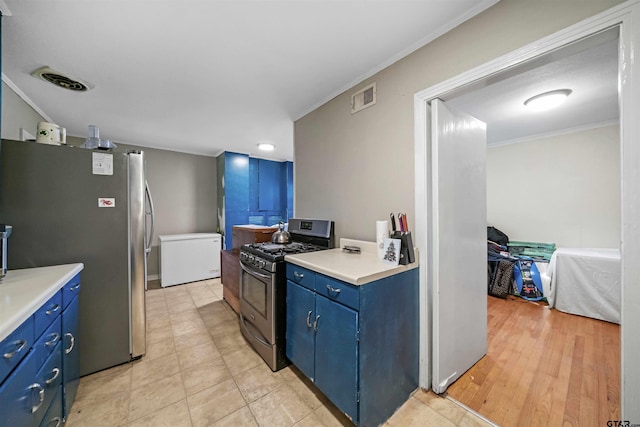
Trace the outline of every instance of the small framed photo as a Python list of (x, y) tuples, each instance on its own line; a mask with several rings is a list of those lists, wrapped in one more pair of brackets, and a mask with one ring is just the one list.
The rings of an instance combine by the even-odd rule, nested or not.
[(399, 239), (385, 238), (383, 242), (383, 256), (382, 260), (386, 263), (394, 265), (398, 265), (400, 257), (401, 240)]

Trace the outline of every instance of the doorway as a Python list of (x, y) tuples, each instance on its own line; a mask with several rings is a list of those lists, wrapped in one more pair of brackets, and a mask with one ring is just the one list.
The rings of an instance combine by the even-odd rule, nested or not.
[[(640, 302), (640, 293), (624, 285), (640, 275), (640, 267), (623, 261), (627, 259), (635, 259), (640, 253), (640, 228), (636, 226), (640, 202), (637, 195), (640, 191), (640, 182), (638, 168), (640, 164), (640, 150), (634, 142), (640, 134), (640, 128), (635, 118), (640, 110), (640, 78), (629, 71), (632, 65), (625, 59), (632, 57), (631, 47), (640, 37), (638, 30), (631, 25), (630, 15), (639, 13), (637, 3), (621, 5), (598, 16), (541, 40), (518, 51), (477, 68), (455, 78), (416, 94), (415, 98), (416, 122), (416, 218), (427, 218), (424, 223), (416, 225), (417, 239), (421, 254), (432, 253), (433, 249), (430, 232), (431, 211), (429, 201), (432, 179), (427, 172), (432, 170), (433, 158), (428, 149), (430, 143), (429, 101), (512, 68), (514, 64), (522, 64), (577, 41), (618, 25), (620, 29), (620, 58), (621, 153), (622, 186), (621, 203), (621, 249), (622, 265), (621, 276), (623, 301), (622, 314), (621, 354), (622, 376), (625, 380), (621, 387), (623, 419), (640, 419), (640, 409), (633, 405), (633, 391), (640, 387), (640, 369), (632, 363), (634, 355), (640, 347), (640, 339), (623, 326), (635, 324), (640, 320), (639, 310), (633, 310)], [(421, 271), (421, 288), (423, 292), (421, 300), (421, 324), (429, 333), (421, 338), (421, 387), (431, 388), (433, 353), (443, 350), (432, 345), (432, 338), (434, 328), (432, 314), (432, 298), (436, 298), (430, 261), (425, 255), (421, 263), (427, 267)], [(466, 323), (479, 320), (466, 318)]]

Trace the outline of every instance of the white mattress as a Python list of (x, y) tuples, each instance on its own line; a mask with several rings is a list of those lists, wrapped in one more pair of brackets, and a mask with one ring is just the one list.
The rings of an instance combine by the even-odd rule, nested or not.
[(554, 307), (558, 310), (565, 312), (603, 320), (620, 324), (620, 316), (621, 290), (620, 283), (620, 249), (559, 248), (553, 254), (546, 274), (550, 279), (550, 289), (546, 294), (550, 308)]

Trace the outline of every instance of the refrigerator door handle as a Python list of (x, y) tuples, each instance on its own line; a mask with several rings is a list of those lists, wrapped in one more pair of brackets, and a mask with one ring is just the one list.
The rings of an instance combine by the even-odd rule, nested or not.
[[(148, 255), (151, 251), (152, 242), (153, 238), (154, 230), (154, 215), (155, 217), (153, 201), (149, 187), (148, 183), (145, 179), (145, 192), (148, 203), (145, 209), (145, 215), (150, 217), (150, 229), (147, 237), (149, 237), (145, 243), (145, 253)], [(146, 220), (145, 225), (146, 227)]]

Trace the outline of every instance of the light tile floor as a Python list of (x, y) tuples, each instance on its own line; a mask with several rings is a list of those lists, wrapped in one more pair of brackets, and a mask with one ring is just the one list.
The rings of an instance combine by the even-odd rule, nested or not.
[[(222, 287), (219, 278), (161, 289), (147, 290), (147, 353), (142, 359), (81, 378), (78, 393), (67, 422), (66, 427), (124, 426), (128, 427), (149, 426), (191, 427), (208, 426), (348, 426), (353, 425), (295, 368), (290, 366), (274, 373), (246, 342), (240, 333), (236, 314), (222, 298)], [(487, 426), (491, 425), (451, 401), (420, 389), (386, 422), (384, 426)]]

